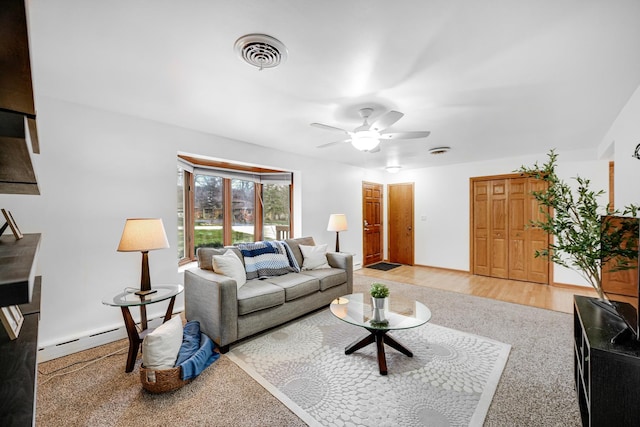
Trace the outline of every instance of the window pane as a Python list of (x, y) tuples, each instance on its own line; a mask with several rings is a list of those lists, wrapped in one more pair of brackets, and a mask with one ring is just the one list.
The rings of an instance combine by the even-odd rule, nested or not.
[(184, 171), (178, 166), (177, 173), (177, 216), (178, 234), (177, 249), (178, 261), (186, 257), (185, 250), (185, 213), (184, 208), (185, 204), (184, 177)]
[(195, 174), (194, 211), (194, 220), (195, 224), (194, 231), (194, 251), (201, 247), (224, 247), (223, 238), (224, 213), (223, 200), (223, 179), (219, 177)]
[(290, 189), (289, 185), (275, 184), (264, 184), (262, 196), (263, 208), (263, 232), (264, 240), (281, 240), (289, 238), (290, 222)]
[(235, 244), (241, 242), (253, 242), (255, 231), (254, 205), (255, 197), (255, 186), (253, 182), (236, 179), (231, 179), (232, 195), (232, 243)]

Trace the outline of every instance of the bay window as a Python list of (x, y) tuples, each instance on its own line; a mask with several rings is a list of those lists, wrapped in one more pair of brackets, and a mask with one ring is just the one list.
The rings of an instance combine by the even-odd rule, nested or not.
[(292, 174), (288, 172), (246, 167), (238, 165), (238, 169), (231, 169), (234, 165), (179, 156), (178, 161), (178, 259), (180, 264), (193, 261), (198, 247), (221, 247), (242, 242), (250, 242), (262, 240), (281, 240), (289, 237), (291, 229), (291, 206)]

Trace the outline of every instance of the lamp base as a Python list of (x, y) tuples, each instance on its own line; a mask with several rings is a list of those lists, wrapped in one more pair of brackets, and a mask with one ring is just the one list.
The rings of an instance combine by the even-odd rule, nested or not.
[(149, 270), (148, 259), (148, 251), (142, 251), (142, 257), (141, 280), (141, 285), (140, 290), (135, 292), (135, 294), (141, 297), (157, 292), (157, 290), (151, 289)]
[(144, 296), (155, 293), (158, 291), (155, 289), (150, 289), (148, 290), (144, 290), (136, 291), (135, 294), (139, 296)]

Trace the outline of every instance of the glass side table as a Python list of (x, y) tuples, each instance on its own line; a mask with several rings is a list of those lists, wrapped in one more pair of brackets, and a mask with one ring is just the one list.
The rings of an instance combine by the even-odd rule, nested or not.
[[(134, 293), (139, 289), (132, 288), (129, 290), (113, 296), (104, 297), (102, 303), (109, 306), (120, 307), (122, 312), (129, 341), (129, 348), (127, 361), (125, 372), (132, 372), (134, 367), (138, 352), (141, 344), (145, 336), (153, 330), (148, 328), (146, 309), (147, 305), (169, 300), (169, 304), (164, 317), (163, 323), (171, 319), (175, 298), (184, 289), (182, 285), (152, 285), (152, 289), (157, 292), (143, 296), (139, 296)], [(136, 306), (140, 306), (140, 332), (138, 329), (130, 311), (130, 307)]]

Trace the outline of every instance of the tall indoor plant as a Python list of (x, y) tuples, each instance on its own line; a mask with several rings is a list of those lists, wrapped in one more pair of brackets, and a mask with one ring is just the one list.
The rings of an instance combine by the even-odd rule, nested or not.
[(538, 227), (553, 237), (547, 248), (535, 252), (536, 257), (547, 257), (553, 262), (576, 271), (588, 281), (598, 294), (600, 299), (605, 299), (602, 287), (602, 272), (606, 265), (613, 271), (634, 268), (638, 255), (638, 221), (618, 221), (610, 219), (607, 215), (614, 216), (637, 217), (638, 206), (634, 205), (625, 206), (622, 211), (610, 209), (610, 205), (600, 206), (597, 200), (604, 194), (603, 190), (595, 191), (590, 188), (590, 180), (579, 176), (574, 178), (577, 184), (574, 188), (558, 177), (556, 172), (557, 154), (552, 149), (548, 154), (548, 161), (540, 167), (537, 162), (532, 167), (520, 166), (519, 172), (546, 182), (548, 186), (546, 190), (531, 193), (542, 207), (543, 219), (531, 221), (530, 226)]

